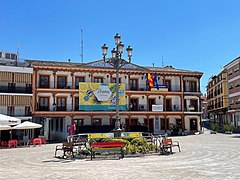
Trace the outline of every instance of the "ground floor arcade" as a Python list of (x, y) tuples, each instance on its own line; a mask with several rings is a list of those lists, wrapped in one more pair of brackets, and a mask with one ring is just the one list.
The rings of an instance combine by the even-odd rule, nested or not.
[[(36, 123), (42, 124), (42, 128), (36, 131), (36, 135), (44, 136), (49, 140), (62, 140), (66, 138), (70, 133), (70, 129), (73, 124), (75, 124), (75, 133), (98, 133), (109, 132), (114, 129), (115, 125), (115, 116), (99, 115), (82, 115), (70, 116), (36, 116), (33, 118)], [(142, 132), (156, 134), (170, 133), (172, 131), (185, 131), (188, 133), (201, 131), (201, 115), (195, 115), (191, 114), (189, 115), (151, 115), (147, 116), (141, 115), (135, 115), (129, 116), (125, 115), (121, 116), (121, 130), (128, 132)]]

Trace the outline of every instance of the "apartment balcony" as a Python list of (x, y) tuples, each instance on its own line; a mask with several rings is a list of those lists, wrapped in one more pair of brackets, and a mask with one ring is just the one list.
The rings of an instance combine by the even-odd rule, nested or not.
[[(40, 85), (38, 81), (38, 85), (37, 88), (50, 89), (74, 89), (78, 90), (79, 89), (79, 85), (78, 83), (73, 86), (72, 82), (64, 83), (56, 83), (55, 88), (54, 87), (54, 83), (55, 82), (51, 81), (48, 83), (40, 83)], [(126, 91), (150, 91), (145, 82), (144, 84), (132, 85), (127, 84), (125, 85)], [(159, 92), (162, 89), (164, 89), (161, 91), (175, 92), (181, 92), (180, 87), (180, 85), (172, 85), (168, 88), (164, 88), (159, 88)]]
[(190, 106), (192, 107), (186, 108), (185, 106), (184, 111), (185, 112), (199, 112), (198, 108), (196, 107)]
[(0, 92), (3, 93), (19, 93), (28, 94), (32, 94), (32, 87), (20, 87), (10, 86), (0, 85)]
[(185, 86), (184, 88), (184, 92), (197, 93), (201, 92), (196, 88), (191, 86)]
[(13, 116), (16, 117), (28, 117), (32, 116), (32, 113), (30, 112), (17, 112), (19, 113), (14, 113)]
[[(35, 110), (38, 111), (43, 111), (52, 112), (57, 111), (68, 112), (72, 111), (72, 106), (70, 105), (67, 106), (59, 107), (56, 106), (55, 108), (53, 107), (44, 106), (40, 106)], [(153, 112), (152, 109), (152, 108), (147, 109), (147, 104), (140, 104), (137, 106), (133, 106), (127, 105), (127, 112), (135, 111), (140, 112), (140, 111), (149, 112)], [(166, 111), (164, 111), (164, 106), (162, 112), (179, 112), (181, 111), (181, 106), (179, 105), (174, 105), (173, 107), (167, 108), (166, 107)], [(79, 106), (74, 106), (73, 109), (73, 111), (82, 111), (84, 110), (79, 110)], [(109, 111), (102, 111), (105, 112), (111, 112)], [(86, 110), (85, 112), (87, 112)], [(123, 110), (122, 112), (124, 112)]]
[(49, 106), (40, 106), (35, 110), (40, 111), (50, 111), (50, 110)]

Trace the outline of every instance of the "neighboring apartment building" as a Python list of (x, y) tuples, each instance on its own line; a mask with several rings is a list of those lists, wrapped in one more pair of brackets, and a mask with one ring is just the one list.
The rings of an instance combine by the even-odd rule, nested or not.
[(28, 64), (19, 61), (17, 53), (0, 52), (0, 114), (3, 114), (16, 117), (22, 120), (32, 120), (32, 113), (31, 115), (32, 107), (32, 75), (33, 69), (28, 67)]
[(208, 119), (207, 104), (207, 99), (206, 95), (202, 95), (201, 97), (201, 101), (202, 115), (202, 119)]
[(226, 68), (227, 72), (228, 80), (229, 98), (229, 111), (228, 109), (229, 118), (231, 122), (235, 127), (235, 128), (240, 129), (240, 57), (238, 57), (226, 65), (224, 68)]
[(228, 90), (227, 77), (227, 73), (226, 69), (224, 69), (217, 75), (211, 77), (207, 85), (207, 100), (208, 106), (207, 106), (209, 118), (213, 121), (219, 123), (220, 125), (228, 123), (227, 119), (228, 105)]
[[(186, 129), (187, 132), (197, 132), (201, 130), (201, 110), (200, 103), (201, 99), (200, 84), (200, 80), (202, 73), (198, 72), (176, 69), (170, 66), (162, 68), (156, 67), (143, 67), (133, 64), (126, 64), (120, 69), (119, 82), (125, 84), (126, 110), (120, 110), (121, 122), (121, 127), (126, 131), (141, 131), (145, 127), (144, 131), (156, 134), (167, 131), (175, 126), (181, 129)], [(102, 83), (116, 83), (116, 78), (115, 69), (102, 61), (97, 61), (89, 63), (78, 63), (28, 60), (27, 62), (32, 64), (33, 70), (33, 121), (42, 124), (43, 128), (37, 133), (45, 136), (49, 140), (60, 140), (68, 137), (68, 129), (70, 125), (76, 123), (76, 133), (91, 132), (108, 132), (114, 128), (116, 111), (112, 110), (100, 110), (96, 111), (90, 110), (79, 110), (79, 83), (83, 82)], [(146, 73), (156, 73), (158, 84), (161, 86), (159, 90), (149, 90), (146, 84)], [(90, 91), (86, 93), (86, 102), (91, 93)], [(154, 110), (154, 105), (158, 105), (159, 110)], [(96, 99), (95, 103), (99, 103)]]

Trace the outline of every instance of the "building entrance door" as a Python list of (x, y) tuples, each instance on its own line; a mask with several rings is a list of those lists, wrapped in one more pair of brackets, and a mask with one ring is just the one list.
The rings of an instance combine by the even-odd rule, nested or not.
[(149, 111), (152, 111), (152, 105), (155, 105), (156, 103), (155, 99), (149, 99), (148, 101), (149, 107)]
[[(153, 118), (149, 119), (149, 121), (147, 119), (144, 119), (144, 125), (148, 127), (148, 132), (152, 133), (154, 131), (154, 119)], [(149, 122), (149, 123), (148, 123)]]
[(190, 130), (193, 131), (197, 131), (197, 119), (190, 119)]

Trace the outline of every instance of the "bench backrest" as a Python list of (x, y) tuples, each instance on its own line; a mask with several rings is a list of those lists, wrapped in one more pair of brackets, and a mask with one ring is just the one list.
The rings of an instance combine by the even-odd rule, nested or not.
[(170, 138), (165, 138), (167, 139), (162, 139), (163, 146), (164, 145), (171, 145), (172, 143), (172, 139)]
[(73, 143), (71, 142), (67, 143), (69, 142), (63, 142), (62, 146), (64, 147), (62, 148), (73, 148)]
[(11, 144), (16, 144), (16, 140), (9, 140), (8, 143)]
[(123, 147), (124, 146), (124, 142), (93, 142), (91, 145), (92, 148), (107, 148), (110, 147), (108, 148), (113, 147)]

